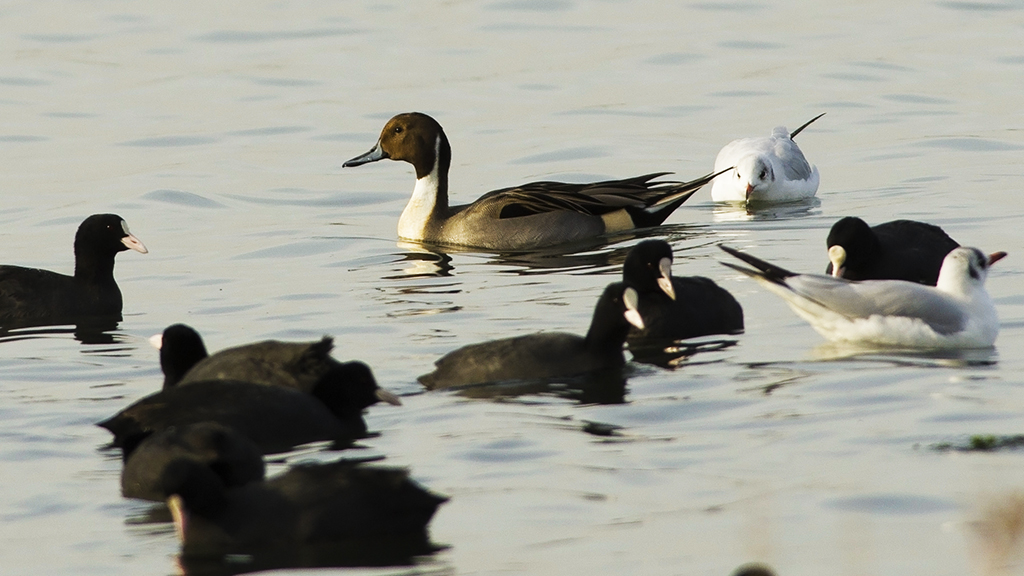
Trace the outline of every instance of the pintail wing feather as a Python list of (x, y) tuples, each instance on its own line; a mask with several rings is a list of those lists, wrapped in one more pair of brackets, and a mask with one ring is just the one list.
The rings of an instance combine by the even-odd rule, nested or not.
[(656, 178), (669, 174), (664, 172), (644, 175), (628, 179), (605, 181), (586, 184), (577, 184), (557, 182), (536, 182), (493, 191), (480, 198), (479, 202), (501, 202), (500, 218), (511, 218), (564, 210), (597, 216), (625, 208), (633, 208), (645, 210), (686, 199), (714, 177), (710, 175), (689, 182), (669, 181), (651, 182)]

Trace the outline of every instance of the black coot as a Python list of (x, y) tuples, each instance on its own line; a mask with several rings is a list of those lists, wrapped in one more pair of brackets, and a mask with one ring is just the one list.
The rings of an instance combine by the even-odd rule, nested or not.
[(227, 379), (291, 388), (310, 394), (324, 402), (342, 418), (357, 413), (380, 400), (398, 406), (401, 401), (392, 393), (379, 387), (369, 367), (360, 361), (339, 362), (330, 355), (334, 340), (327, 336), (318, 341), (306, 342), (285, 342), (269, 340), (226, 349), (209, 356), (199, 334), (191, 327), (176, 323), (166, 329), (160, 338), (160, 362), (165, 376), (164, 387)]
[(0, 266), (0, 326), (7, 328), (41, 324), (72, 323), (86, 317), (116, 317), (119, 321), (122, 308), (122, 295), (112, 275), (116, 253), (130, 249), (147, 254), (145, 246), (128, 231), (127, 223), (119, 216), (112, 214), (96, 214), (85, 219), (79, 227), (74, 240), (75, 268), (73, 277), (46, 270), (7, 265)]
[(595, 308), (590, 327), (586, 337), (560, 332), (548, 332), (490, 341), (466, 346), (449, 353), (438, 360), (434, 371), (418, 378), (427, 388), (432, 389), (517, 380), (530, 380), (566, 377), (603, 370), (617, 369), (625, 363), (623, 348), (631, 323), (643, 326), (636, 311), (636, 291), (619, 283), (613, 283), (605, 289)]
[(630, 330), (629, 341), (631, 345), (648, 340), (683, 339), (709, 335), (741, 333), (744, 329), (743, 309), (730, 293), (706, 277), (677, 277), (671, 275), (673, 253), (670, 245), (662, 240), (645, 240), (631, 249), (623, 266), (623, 282), (636, 290), (638, 297), (637, 308), (645, 328)]
[(960, 245), (937, 226), (910, 220), (896, 220), (870, 227), (862, 219), (855, 217), (844, 217), (833, 225), (827, 237), (828, 254), (830, 262), (825, 270), (827, 274), (852, 280), (890, 279), (907, 281), (935, 286), (945, 256)]
[(366, 435), (366, 426), (360, 413), (348, 418), (339, 418), (321, 401), (309, 395), (292, 389), (231, 380), (214, 380), (166, 389), (139, 400), (112, 417), (97, 424), (114, 434), (114, 446), (137, 446), (144, 437), (168, 428), (209, 421), (218, 423), (234, 429), (254, 442), (264, 454), (287, 451), (302, 443), (330, 440), (346, 445)]
[(122, 494), (126, 497), (163, 501), (165, 496), (161, 482), (165, 469), (170, 462), (181, 459), (188, 459), (207, 466), (218, 475), (225, 486), (232, 487), (263, 479), (265, 471), (261, 450), (251, 440), (230, 428), (213, 422), (201, 422), (168, 428), (145, 438), (135, 446), (129, 445), (124, 446), (124, 465), (121, 476)]
[[(302, 563), (309, 548), (324, 545), (335, 554), (354, 555), (356, 559), (339, 559), (339, 563), (358, 563), (357, 558), (375, 549), (381, 552), (408, 552), (407, 543), (420, 547), (428, 546), (426, 527), (439, 506), (447, 500), (424, 489), (409, 479), (407, 470), (394, 468), (372, 467), (346, 462), (297, 465), (280, 476), (234, 488), (226, 488), (219, 477), (208, 467), (190, 460), (178, 460), (167, 467), (162, 483), (182, 544), (182, 555), (184, 559), (219, 558), (227, 554), (250, 554), (259, 562), (261, 556), (274, 555)], [(431, 551), (422, 548), (415, 553)]]

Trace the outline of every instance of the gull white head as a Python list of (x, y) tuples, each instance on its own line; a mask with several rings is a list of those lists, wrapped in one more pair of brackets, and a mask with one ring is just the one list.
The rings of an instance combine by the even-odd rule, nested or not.
[(744, 157), (738, 162), (734, 172), (737, 187), (745, 189), (745, 196), (747, 201), (771, 186), (775, 180), (775, 175), (771, 162), (761, 155), (749, 155)]
[(950, 252), (943, 261), (936, 287), (940, 290), (954, 294), (968, 295), (973, 291), (983, 287), (986, 280), (989, 267), (996, 262), (1006, 256), (1007, 252), (996, 252), (986, 256), (979, 248), (961, 247)]

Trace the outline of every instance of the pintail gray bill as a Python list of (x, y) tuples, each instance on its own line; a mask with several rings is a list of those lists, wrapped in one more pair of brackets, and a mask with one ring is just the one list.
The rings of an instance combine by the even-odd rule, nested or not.
[(668, 172), (648, 174), (627, 179), (581, 184), (544, 181), (491, 191), (470, 204), (449, 206), (448, 177), (452, 149), (440, 124), (430, 116), (416, 112), (397, 115), (387, 122), (374, 149), (343, 163), (346, 168), (386, 159), (405, 161), (414, 166), (417, 180), (412, 197), (399, 219), (398, 234), (402, 239), (426, 243), (467, 247), (495, 251), (529, 250), (593, 238), (606, 234), (660, 225), (678, 207), (716, 175), (710, 174), (689, 182), (666, 181), (652, 182)]

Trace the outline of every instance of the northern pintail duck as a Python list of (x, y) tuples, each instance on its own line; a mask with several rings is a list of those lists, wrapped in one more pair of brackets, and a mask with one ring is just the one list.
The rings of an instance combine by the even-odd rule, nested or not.
[(935, 286), (945, 256), (960, 245), (937, 226), (910, 220), (896, 220), (870, 227), (862, 219), (855, 217), (844, 217), (832, 226), (827, 238), (828, 255), (830, 262), (825, 273), (852, 280), (885, 279), (902, 280)]
[(875, 280), (855, 281), (823, 275), (797, 274), (722, 245), (723, 250), (754, 267), (750, 269), (723, 262), (727, 266), (752, 277), (770, 291), (783, 298), (793, 311), (829, 340), (889, 347), (926, 349), (985, 348), (992, 346), (998, 334), (999, 324), (995, 308), (984, 286), (989, 266), (1007, 255), (1004, 251), (987, 256), (975, 248), (959, 247), (945, 257), (936, 287), (898, 280)]
[(417, 379), (429, 389), (433, 389), (522, 380), (540, 380), (576, 376), (620, 367), (625, 363), (623, 349), (631, 324), (642, 329), (643, 323), (636, 310), (637, 292), (621, 283), (613, 283), (606, 287), (595, 308), (587, 337), (561, 332), (544, 332), (468, 345), (447, 354), (435, 362), (436, 370)]
[(712, 185), (712, 200), (717, 201), (756, 203), (787, 202), (814, 197), (819, 184), (819, 174), (817, 168), (809, 164), (804, 155), (793, 139), (800, 131), (825, 114), (821, 114), (790, 133), (784, 126), (776, 127), (770, 136), (736, 139), (722, 148), (715, 161), (715, 173), (725, 172), (716, 177)]
[(449, 207), (448, 176), (451, 160), (451, 148), (441, 125), (430, 116), (420, 113), (404, 113), (394, 117), (386, 124), (376, 145), (368, 152), (345, 162), (343, 166), (352, 167), (384, 159), (407, 161), (415, 167), (417, 181), (412, 196), (399, 220), (398, 235), (403, 239), (428, 243), (461, 246), (498, 251), (526, 250), (597, 237), (603, 234), (659, 225), (680, 205), (714, 176), (708, 175), (690, 182), (651, 181), (668, 173), (654, 173), (627, 179), (581, 184), (554, 182), (536, 182), (489, 192), (470, 204)]
[(117, 253), (130, 249), (147, 254), (145, 246), (129, 232), (127, 224), (121, 217), (113, 214), (95, 214), (85, 219), (78, 228), (74, 241), (75, 269), (73, 277), (52, 271), (8, 265), (0, 266), (0, 326), (7, 327), (37, 324), (70, 322), (83, 317), (116, 316), (119, 320), (122, 307), (122, 296), (113, 276), (114, 260)]
[(635, 289), (639, 296), (637, 309), (644, 323), (644, 329), (633, 328), (628, 339), (631, 345), (648, 340), (684, 339), (716, 334), (734, 334), (744, 331), (743, 309), (730, 293), (708, 278), (698, 276), (684, 277), (672, 276), (673, 253), (670, 245), (662, 239), (642, 241), (631, 249), (623, 266), (623, 283)]

